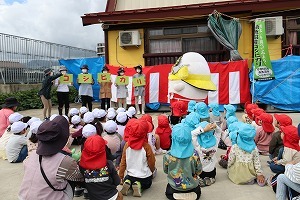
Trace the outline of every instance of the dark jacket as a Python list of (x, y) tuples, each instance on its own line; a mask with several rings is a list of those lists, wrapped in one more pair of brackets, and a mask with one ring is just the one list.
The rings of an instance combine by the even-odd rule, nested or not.
[(51, 86), (54, 84), (51, 82), (61, 76), (63, 75), (60, 73), (57, 74), (52, 76), (45, 76), (45, 77), (42, 83), (42, 87), (38, 94), (41, 96), (42, 95), (47, 99), (51, 99)]
[(88, 191), (89, 197), (90, 200), (105, 200), (109, 199), (118, 193), (117, 187), (120, 183), (120, 178), (112, 162), (113, 161), (107, 161), (107, 166), (103, 168), (96, 170), (94, 170), (84, 169), (80, 167), (80, 170), (83, 175), (85, 179), (85, 184)]
[(273, 157), (277, 157), (279, 152), (279, 150), (282, 146), (283, 148), (283, 142), (281, 138), (281, 134), (280, 131), (278, 131), (274, 133), (271, 140), (269, 144), (269, 152)]

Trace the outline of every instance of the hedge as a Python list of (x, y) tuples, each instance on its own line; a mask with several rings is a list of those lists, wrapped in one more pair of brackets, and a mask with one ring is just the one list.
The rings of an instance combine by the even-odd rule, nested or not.
[[(21, 104), (19, 105), (17, 110), (19, 111), (31, 109), (39, 109), (43, 108), (43, 106), (39, 95), (38, 94), (39, 89), (30, 89), (32, 90), (13, 92), (15, 93), (1, 94), (0, 95), (0, 99), (1, 105), (4, 103), (6, 98), (11, 97), (15, 97), (18, 101)], [(79, 96), (77, 91), (74, 87), (70, 87), (70, 90), (69, 101), (74, 103), (75, 97)], [(58, 103), (56, 92), (56, 89), (53, 88), (51, 92), (51, 95), (52, 105), (57, 105)]]

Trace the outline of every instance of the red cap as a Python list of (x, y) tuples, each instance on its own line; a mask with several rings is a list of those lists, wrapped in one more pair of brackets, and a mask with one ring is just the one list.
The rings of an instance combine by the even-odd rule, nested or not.
[(88, 137), (84, 144), (84, 146), (81, 157), (79, 165), (83, 168), (86, 169), (92, 169), (90, 170), (100, 169), (106, 166), (107, 165), (106, 152), (106, 142), (101, 136), (97, 135), (93, 135), (93, 136)]
[(265, 111), (263, 109), (259, 108), (256, 108), (252, 110), (253, 116), (253, 117), (255, 120), (256, 124), (258, 124), (258, 119), (259, 121), (258, 117), (263, 113), (265, 113)]
[(140, 122), (137, 120), (139, 119), (133, 118), (129, 120), (126, 125), (124, 131), (124, 141), (125, 141), (127, 142), (130, 135), (130, 128), (132, 124)]
[(173, 116), (176, 116), (181, 117), (187, 114), (187, 103), (182, 101), (176, 101), (178, 102), (174, 102), (171, 104), (171, 108)]
[(126, 130), (128, 135), (129, 135), (127, 142), (128, 142), (129, 147), (135, 150), (140, 150), (145, 142), (147, 142), (147, 134), (149, 130), (149, 126), (147, 121), (142, 119), (138, 119), (136, 122), (138, 123), (130, 123), (128, 127), (126, 124), (125, 130)]
[(277, 120), (280, 126), (287, 126), (292, 125), (292, 120), (288, 115), (284, 114), (274, 114), (275, 119)]
[(258, 118), (259, 119), (262, 121), (262, 126), (264, 131), (268, 133), (270, 133), (274, 132), (275, 129), (273, 125), (273, 116), (270, 114), (266, 113), (262, 113)]
[(288, 126), (282, 126), (280, 127), (281, 129), (284, 134), (283, 142), (284, 146), (290, 148), (294, 149), (298, 151), (300, 150), (299, 143), (299, 138), (298, 131), (297, 127), (293, 126), (294, 125), (290, 125)]
[(253, 119), (253, 112), (252, 114), (253, 109), (259, 108), (258, 107), (258, 105), (256, 104), (246, 104), (246, 112), (248, 116), (252, 121)]
[(148, 114), (144, 114), (146, 115), (143, 115), (140, 119), (144, 120), (148, 122), (148, 126), (149, 128), (148, 133), (152, 132), (154, 128), (152, 117)]

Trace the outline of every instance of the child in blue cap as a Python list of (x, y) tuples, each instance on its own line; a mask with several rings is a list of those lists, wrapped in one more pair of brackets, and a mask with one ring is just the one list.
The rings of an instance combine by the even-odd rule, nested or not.
[(237, 143), (232, 146), (229, 154), (228, 165), (228, 176), (231, 181), (236, 184), (252, 184), (256, 181), (260, 186), (264, 186), (266, 182), (263, 173), (259, 157), (259, 153), (254, 140), (256, 133), (255, 129), (252, 125), (243, 123), (239, 125), (237, 133)]
[(192, 138), (194, 147), (198, 154), (199, 154), (201, 162), (203, 166), (203, 172), (201, 173), (199, 181), (200, 181), (200, 187), (209, 186), (216, 182), (215, 181), (216, 173), (216, 164), (218, 161), (216, 155), (216, 153), (218, 149), (218, 145), (221, 135), (221, 129), (214, 123), (210, 123), (206, 121), (202, 121), (196, 129), (192, 131)]
[(197, 126), (200, 122), (200, 117), (197, 113), (193, 112), (191, 113), (185, 117), (182, 121), (182, 123), (187, 124), (193, 131), (196, 127), (196, 124)]
[(194, 150), (194, 147), (192, 143), (192, 138), (191, 133), (192, 129), (187, 124), (181, 123), (173, 126), (172, 137), (172, 143), (170, 152), (164, 155), (163, 162), (163, 169), (167, 175), (168, 182), (165, 193), (168, 199), (199, 199), (201, 194), (201, 190), (199, 186), (199, 181), (197, 177), (201, 174), (202, 168), (199, 156)]
[(229, 117), (232, 116), (236, 117), (236, 107), (230, 104), (226, 105), (224, 105), (224, 119), (221, 125), (222, 130), (224, 131), (228, 128), (227, 126), (227, 122), (226, 122)]
[(195, 112), (200, 115), (200, 122), (205, 121), (210, 122), (210, 118), (209, 111), (207, 106), (204, 102), (200, 102), (196, 104), (195, 107)]
[(188, 110), (187, 114), (189, 114), (195, 111), (195, 109), (196, 101), (192, 100), (188, 102)]
[(210, 111), (210, 122), (215, 123), (219, 126), (220, 126), (223, 120), (221, 115), (220, 114), (219, 108), (219, 104), (216, 103), (212, 103), (208, 105), (210, 109), (211, 113)]

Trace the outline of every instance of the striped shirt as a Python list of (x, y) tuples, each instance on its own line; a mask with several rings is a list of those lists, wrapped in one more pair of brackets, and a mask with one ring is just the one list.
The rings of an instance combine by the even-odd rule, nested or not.
[(71, 181), (83, 181), (83, 178), (78, 165), (77, 164), (77, 163), (73, 158), (69, 156), (65, 156), (60, 165), (57, 172), (56, 176), (56, 180), (59, 182), (64, 182), (65, 179)]
[(295, 183), (300, 184), (300, 162), (296, 163), (298, 164), (293, 165), (291, 164), (287, 164), (285, 167), (285, 174), (291, 181)]

